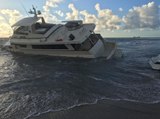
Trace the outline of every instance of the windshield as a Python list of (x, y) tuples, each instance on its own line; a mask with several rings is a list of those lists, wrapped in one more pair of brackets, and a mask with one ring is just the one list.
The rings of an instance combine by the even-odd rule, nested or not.
[(28, 34), (29, 30), (29, 26), (16, 26), (13, 28), (14, 34)]

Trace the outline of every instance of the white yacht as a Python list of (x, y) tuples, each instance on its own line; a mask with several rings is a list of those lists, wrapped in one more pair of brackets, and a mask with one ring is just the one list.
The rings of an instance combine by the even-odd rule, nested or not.
[(112, 57), (115, 53), (117, 48), (116, 47), (116, 43), (112, 42), (106, 41), (102, 38), (100, 34), (94, 34), (95, 24), (89, 23), (91, 24), (83, 24), (83, 21), (79, 20), (67, 21), (63, 21), (63, 23), (61, 24), (54, 24), (46, 23), (43, 17), (40, 17), (41, 12), (36, 10), (33, 6), (33, 11), (28, 12), (35, 15), (34, 16), (25, 18), (19, 21), (12, 26), (13, 30), (13, 34), (10, 38), (9, 43), (7, 43), (4, 47), (8, 50), (12, 52), (17, 52), (27, 54), (45, 55), (58, 56), (73, 57), (94, 58), (101, 57), (105, 57), (108, 59)]
[(151, 64), (152, 69), (159, 70), (160, 70), (160, 55), (156, 56), (158, 57), (152, 57), (149, 62), (150, 66)]

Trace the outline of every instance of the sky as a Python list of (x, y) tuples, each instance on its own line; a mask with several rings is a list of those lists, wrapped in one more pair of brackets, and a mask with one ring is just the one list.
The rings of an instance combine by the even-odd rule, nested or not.
[(8, 37), (12, 34), (12, 30), (11, 26), (17, 21), (25, 17), (29, 17), (27, 12), (31, 9), (33, 5), (42, 12), (43, 17), (45, 18), (47, 22), (56, 23), (60, 23), (60, 21), (69, 20), (77, 20), (81, 19), (85, 23), (95, 23), (96, 25), (95, 32), (100, 33), (105, 37), (134, 37), (138, 36), (145, 37), (160, 37), (160, 0), (13, 0), (15, 1), (7, 0), (0, 0), (1, 4), (0, 5), (0, 37)]

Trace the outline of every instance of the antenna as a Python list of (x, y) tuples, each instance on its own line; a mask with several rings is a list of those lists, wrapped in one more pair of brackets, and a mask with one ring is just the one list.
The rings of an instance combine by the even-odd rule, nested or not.
[(35, 7), (32, 5), (33, 9), (32, 7), (33, 10), (30, 9), (29, 13), (32, 14), (36, 15), (34, 16), (36, 17), (38, 17), (36, 16), (41, 14), (40, 10), (37, 11)]
[(21, 5), (28, 16), (29, 16), (29, 15), (24, 5), (21, 0), (20, 1)]

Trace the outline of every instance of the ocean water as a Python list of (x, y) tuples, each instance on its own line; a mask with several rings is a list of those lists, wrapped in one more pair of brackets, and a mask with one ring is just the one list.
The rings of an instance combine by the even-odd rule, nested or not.
[(147, 103), (156, 103), (160, 102), (160, 71), (152, 70), (148, 63), (149, 59), (154, 56), (160, 54), (160, 39), (155, 40), (151, 39), (124, 39), (114, 39), (113, 41), (117, 42), (118, 48), (122, 50), (123, 54), (123, 58), (114, 58), (110, 60), (107, 60), (103, 58), (93, 59), (69, 58), (43, 56), (39, 56), (16, 54), (12, 54), (8, 52), (0, 50), (0, 119), (26, 119), (31, 116), (35, 115), (39, 115), (46, 112), (51, 111), (55, 111), (64, 109), (68, 109), (78, 105), (96, 103), (97, 100), (105, 99), (116, 100), (125, 100), (134, 102)]

